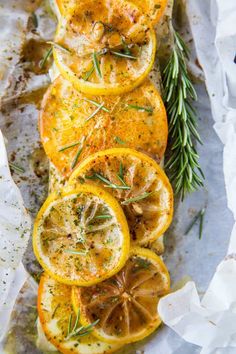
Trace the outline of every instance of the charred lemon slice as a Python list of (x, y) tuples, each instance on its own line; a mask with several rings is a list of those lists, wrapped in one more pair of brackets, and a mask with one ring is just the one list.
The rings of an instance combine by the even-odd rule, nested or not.
[(57, 280), (66, 284), (75, 284), (83, 286), (89, 286), (109, 277), (119, 271), (127, 260), (129, 249), (129, 235), (128, 226), (122, 210), (117, 201), (107, 192), (101, 189), (91, 185), (84, 185), (72, 190), (62, 190), (59, 195), (53, 194), (49, 196), (37, 215), (34, 227), (33, 238), (33, 243), (35, 254), (39, 262), (48, 273)]
[(41, 138), (44, 148), (49, 158), (62, 174), (66, 176), (70, 175), (73, 169), (85, 158), (98, 151), (114, 147), (130, 147), (147, 153), (159, 161), (164, 154), (167, 142), (168, 128), (165, 108), (159, 93), (151, 83), (147, 81), (134, 90), (124, 95), (118, 96), (97, 96), (85, 95), (73, 88), (72, 84), (60, 76), (52, 83), (43, 99), (42, 107), (39, 119), (39, 123)]
[(71, 303), (71, 287), (67, 285), (59, 283), (44, 272), (41, 278), (38, 291), (38, 312), (41, 325), (48, 340), (62, 353), (69, 354), (73, 353), (78, 354), (105, 354), (112, 353), (122, 346), (118, 344), (109, 344), (99, 340), (95, 337), (92, 334), (93, 325), (87, 326), (82, 326), (80, 322), (79, 314), (76, 315), (73, 310)]
[(154, 241), (166, 231), (172, 219), (173, 209), (173, 194), (171, 186), (167, 177), (163, 171), (155, 161), (146, 155), (131, 149), (121, 148), (115, 148), (95, 153), (82, 162), (78, 168), (74, 171), (69, 180), (69, 184), (76, 187), (85, 181), (93, 185), (98, 185), (109, 191), (119, 202), (122, 206), (128, 222), (131, 236), (134, 244), (145, 245)]
[(59, 70), (64, 77), (73, 83), (77, 89), (88, 94), (113, 95), (119, 94), (130, 91), (139, 85), (146, 77), (150, 71), (154, 62), (156, 47), (156, 37), (153, 29), (146, 20), (140, 9), (131, 2), (123, 0), (83, 0), (78, 2), (67, 11), (66, 15), (62, 16), (59, 22), (55, 39), (54, 48), (54, 56), (55, 62)]
[(140, 340), (144, 338), (150, 334), (160, 325), (161, 321), (157, 312), (157, 307), (160, 297), (168, 293), (170, 285), (170, 281), (168, 272), (163, 262), (156, 254), (149, 250), (140, 248), (135, 248), (131, 250), (130, 257), (125, 266), (118, 274), (107, 280), (94, 286), (87, 288), (83, 288), (73, 287), (72, 296), (72, 301), (75, 307), (79, 307), (81, 312), (81, 321), (83, 325), (89, 325), (98, 321), (94, 327), (94, 336), (109, 343), (128, 343)]

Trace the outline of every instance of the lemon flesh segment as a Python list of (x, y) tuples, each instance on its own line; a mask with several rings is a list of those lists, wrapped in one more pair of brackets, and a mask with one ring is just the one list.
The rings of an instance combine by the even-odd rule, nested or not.
[(124, 264), (128, 256), (129, 248), (129, 233), (127, 223), (122, 210), (116, 200), (108, 193), (98, 188), (84, 185), (74, 190), (63, 190), (59, 196), (53, 194), (49, 196), (39, 212), (34, 226), (33, 243), (35, 253), (39, 262), (48, 273), (57, 280), (66, 284), (77, 284), (83, 286), (88, 286), (107, 278), (119, 271)]
[[(112, 194), (119, 202), (123, 209), (127, 219), (133, 244), (142, 245), (146, 245), (154, 241), (166, 231), (172, 221), (173, 211), (173, 192), (168, 179), (164, 172), (156, 162), (145, 154), (126, 148), (115, 148), (99, 152), (89, 157), (81, 163), (71, 176), (69, 180), (69, 184), (75, 187), (84, 182), (99, 186), (109, 190)], [(123, 189), (119, 188), (109, 188), (109, 183), (105, 182), (104, 178), (114, 185), (124, 185), (128, 188)]]
[[(165, 108), (162, 100), (158, 92), (148, 79), (140, 86), (134, 90), (126, 94), (118, 96), (110, 96), (86, 95), (74, 89), (71, 83), (60, 76), (52, 83), (45, 95), (42, 103), (42, 107), (39, 118), (39, 123), (41, 138), (45, 151), (49, 158), (58, 169), (65, 176), (70, 175), (74, 168), (84, 159), (90, 155), (98, 151), (114, 147), (128, 147), (145, 152), (160, 161), (165, 151), (167, 143), (168, 127)], [(74, 162), (79, 150), (79, 155), (75, 164)], [(98, 110), (102, 103), (104, 105)]]
[(146, 78), (152, 67), (155, 59), (156, 43), (156, 38), (154, 30), (149, 24), (140, 10), (133, 3), (123, 0), (115, 0), (94, 2), (93, 0), (84, 0), (79, 2), (60, 18), (55, 38), (55, 43), (53, 53), (56, 64), (63, 77), (71, 81), (76, 88), (84, 93), (106, 95), (111, 94), (115, 95), (127, 92), (138, 86)]
[(135, 248), (131, 250), (129, 259), (123, 269), (117, 274), (110, 279), (89, 288), (85, 288), (73, 287), (72, 295), (74, 306), (78, 306), (81, 311), (81, 322), (84, 324), (89, 324), (99, 319), (98, 323), (94, 328), (94, 336), (109, 343), (129, 343), (143, 339), (150, 334), (160, 325), (161, 321), (157, 312), (157, 307), (160, 297), (168, 293), (170, 285), (170, 281), (168, 272), (163, 262), (156, 254), (149, 250), (140, 248)]
[[(76, 315), (73, 310), (71, 302), (71, 286), (59, 283), (48, 275), (49, 274), (44, 273), (41, 278), (38, 293), (38, 310), (40, 323), (47, 338), (61, 353), (70, 354), (70, 353), (87, 354), (105, 354), (112, 353), (122, 346), (121, 345), (115, 344), (109, 344), (99, 340), (91, 334), (85, 335), (72, 336), (68, 335), (69, 322), (71, 316), (71, 330), (75, 324)], [(81, 323), (77, 323), (77, 328), (81, 328)]]

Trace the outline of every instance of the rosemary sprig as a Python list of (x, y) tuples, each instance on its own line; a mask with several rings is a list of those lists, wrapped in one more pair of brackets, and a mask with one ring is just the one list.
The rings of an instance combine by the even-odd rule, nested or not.
[[(101, 106), (100, 105), (100, 103), (90, 99), (84, 98), (84, 100), (95, 105), (97, 107)], [(101, 109), (102, 110), (106, 112), (110, 112), (110, 110), (104, 106), (102, 106)]]
[(186, 194), (196, 190), (199, 186), (203, 186), (203, 182), (204, 176), (198, 161), (199, 157), (194, 145), (195, 140), (202, 144), (201, 139), (197, 131), (197, 118), (195, 110), (192, 104), (197, 98), (195, 90), (190, 80), (186, 62), (189, 57), (189, 50), (181, 37), (177, 32), (173, 30), (173, 51), (162, 74), (164, 89), (164, 98), (166, 105), (169, 124), (169, 148), (171, 152), (170, 156), (165, 166), (175, 187), (175, 193), (180, 195), (183, 201)]
[(92, 57), (93, 61), (93, 65), (96, 71), (97, 75), (101, 78), (102, 78), (102, 75), (99, 62), (97, 55), (97, 53), (95, 52), (93, 52)]
[(121, 202), (122, 205), (128, 205), (128, 204), (136, 202), (147, 198), (152, 194), (154, 193), (152, 192), (144, 192), (143, 194), (136, 197), (131, 198), (124, 200), (126, 201)]
[(40, 60), (39, 66), (41, 69), (44, 68), (45, 65), (47, 61), (52, 54), (53, 52), (53, 48), (51, 47), (46, 53), (41, 61)]
[(92, 328), (97, 325), (100, 320), (98, 319), (89, 325), (85, 326), (80, 326), (79, 328), (80, 311), (78, 311), (73, 328), (72, 327), (72, 319), (73, 315), (71, 313), (69, 317), (67, 332), (67, 337), (66, 335), (65, 340), (67, 340), (73, 337), (82, 337), (87, 335), (91, 333), (92, 332)]
[(129, 186), (125, 185), (118, 185), (113, 183), (106, 178), (102, 175), (98, 173), (94, 173), (93, 175), (89, 176), (85, 176), (86, 179), (97, 179), (103, 182), (107, 188), (118, 189), (122, 189), (129, 190), (130, 188)]
[(127, 107), (130, 108), (135, 109), (139, 111), (145, 111), (149, 113), (153, 113), (153, 108), (151, 107), (145, 107), (136, 105), (128, 104), (127, 103)]

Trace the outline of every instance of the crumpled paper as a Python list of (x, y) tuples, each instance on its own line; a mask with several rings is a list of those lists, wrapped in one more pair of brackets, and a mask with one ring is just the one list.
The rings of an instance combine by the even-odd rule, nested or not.
[[(224, 168), (224, 173), (228, 204), (236, 220), (236, 64), (234, 60), (236, 53), (236, 30), (235, 26), (236, 16), (236, 0), (220, 1), (222, 0), (202, 1), (188, 0), (186, 4), (188, 16), (199, 61), (204, 71), (207, 88), (211, 104), (213, 118), (215, 121), (214, 128), (224, 145), (224, 154), (223, 158)], [(194, 282), (189, 282), (181, 289), (161, 299), (158, 308), (162, 320), (186, 341), (202, 347), (201, 354), (211, 354), (236, 353), (236, 227), (236, 221), (232, 232), (227, 256), (219, 265), (211, 282), (201, 301)], [(204, 260), (201, 265), (204, 266)]]
[(0, 324), (0, 343), (6, 332), (9, 319), (16, 298), (19, 291), (26, 280), (27, 274), (21, 262), (23, 254), (26, 248), (30, 233), (31, 223), (30, 217), (24, 207), (22, 198), (19, 190), (12, 179), (8, 164), (7, 154), (5, 148), (3, 135), (0, 130), (0, 315), (1, 319)]

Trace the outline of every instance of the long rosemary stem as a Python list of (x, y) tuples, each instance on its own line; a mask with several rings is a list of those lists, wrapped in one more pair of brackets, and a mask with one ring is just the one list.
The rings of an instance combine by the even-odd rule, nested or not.
[(174, 43), (172, 52), (165, 68), (162, 73), (164, 89), (164, 98), (167, 110), (169, 125), (169, 147), (170, 155), (166, 164), (166, 169), (174, 186), (176, 194), (181, 196), (182, 201), (186, 194), (194, 191), (203, 185), (204, 176), (199, 164), (199, 157), (194, 144), (197, 141), (202, 144), (202, 142), (197, 130), (197, 119), (196, 112), (193, 106), (193, 102), (197, 100), (197, 95), (189, 76), (186, 63), (189, 57), (189, 50), (181, 37), (177, 32), (173, 30), (173, 37)]

